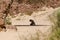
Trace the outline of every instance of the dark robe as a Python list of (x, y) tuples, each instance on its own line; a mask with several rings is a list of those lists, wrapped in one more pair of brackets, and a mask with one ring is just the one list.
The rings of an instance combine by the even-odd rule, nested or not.
[(35, 26), (35, 22), (32, 20), (29, 21), (31, 22), (30, 26)]

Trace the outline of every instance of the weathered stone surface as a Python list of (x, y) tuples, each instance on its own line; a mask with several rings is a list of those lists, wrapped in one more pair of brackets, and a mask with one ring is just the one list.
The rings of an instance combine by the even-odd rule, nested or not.
[(4, 25), (4, 19), (0, 18), (0, 25)]
[(11, 0), (0, 0), (0, 25), (3, 25), (4, 23), (4, 18), (3, 20), (4, 13), (3, 13), (6, 9)]
[(11, 0), (0, 0), (0, 12), (1, 12), (5, 11), (7, 7)]
[(12, 30), (17, 31), (17, 30), (16, 26), (12, 25), (6, 25), (7, 32), (9, 30), (7, 29)]
[(0, 13), (0, 18), (4, 17), (3, 16), (3, 13)]

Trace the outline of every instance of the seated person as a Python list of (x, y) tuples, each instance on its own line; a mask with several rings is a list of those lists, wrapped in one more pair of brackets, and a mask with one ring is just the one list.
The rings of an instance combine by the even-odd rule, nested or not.
[(31, 22), (30, 26), (35, 26), (35, 23), (32, 19), (28, 20)]

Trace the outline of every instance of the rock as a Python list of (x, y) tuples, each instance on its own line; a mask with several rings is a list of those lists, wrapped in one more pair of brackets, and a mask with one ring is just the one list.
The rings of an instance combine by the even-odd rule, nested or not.
[(4, 23), (4, 18), (3, 20), (4, 14), (5, 13), (3, 13), (6, 9), (8, 6), (8, 4), (12, 1), (10, 0), (0, 0), (0, 25), (3, 25)]
[(11, 31), (17, 31), (17, 30), (16, 26), (12, 25), (6, 25), (6, 29), (8, 32)]
[(4, 25), (4, 19), (0, 18), (0, 25)]

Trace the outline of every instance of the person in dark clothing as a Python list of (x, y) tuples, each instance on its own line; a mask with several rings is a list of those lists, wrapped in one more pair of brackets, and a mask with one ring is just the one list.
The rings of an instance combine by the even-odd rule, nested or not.
[(35, 23), (32, 19), (28, 20), (31, 22), (30, 26), (35, 26)]

